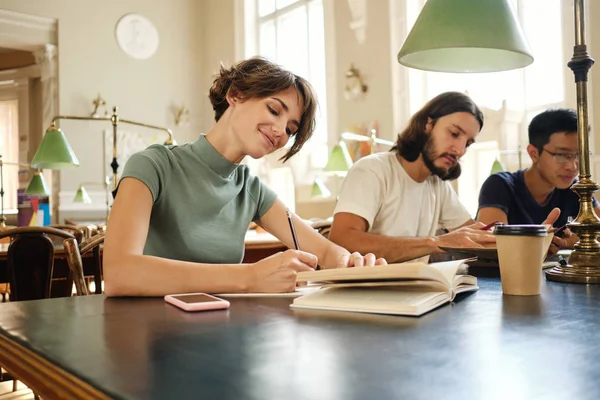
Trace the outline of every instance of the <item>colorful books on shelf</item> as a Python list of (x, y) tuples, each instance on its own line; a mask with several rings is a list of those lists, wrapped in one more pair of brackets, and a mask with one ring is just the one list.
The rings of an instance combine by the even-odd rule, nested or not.
[(465, 259), (430, 264), (415, 262), (392, 264), (384, 266), (331, 269), (298, 273), (297, 281), (321, 286), (320, 290), (315, 290), (294, 299), (290, 307), (298, 309), (334, 310), (341, 311), (419, 316), (452, 301), (458, 293), (478, 290), (477, 278), (464, 274), (466, 270)]

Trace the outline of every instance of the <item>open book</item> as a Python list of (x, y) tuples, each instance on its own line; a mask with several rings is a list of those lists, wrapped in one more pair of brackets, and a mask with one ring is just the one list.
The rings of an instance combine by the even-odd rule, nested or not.
[(321, 289), (294, 299), (291, 308), (297, 308), (348, 311), (359, 312), (419, 316), (453, 300), (457, 293), (478, 290), (476, 277), (461, 274), (466, 270), (465, 260), (456, 260), (429, 264), (414, 262), (395, 264), (385, 266), (346, 268), (303, 272), (298, 273), (297, 281), (321, 285)]

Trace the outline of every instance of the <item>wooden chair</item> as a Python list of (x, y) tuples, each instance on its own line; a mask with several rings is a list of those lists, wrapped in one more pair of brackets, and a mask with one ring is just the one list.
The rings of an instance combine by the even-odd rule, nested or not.
[(88, 239), (93, 236), (101, 232), (102, 231), (99, 227), (98, 225), (92, 224), (78, 224), (78, 223), (74, 221), (69, 219), (65, 219), (65, 225), (70, 226), (74, 226), (80, 229), (84, 232), (84, 239)]
[[(74, 235), (64, 230), (51, 227), (18, 227), (0, 232), (0, 238), (12, 237), (7, 254), (7, 260), (10, 289), (10, 301), (17, 301), (42, 299), (50, 297), (50, 292), (54, 261), (54, 245), (48, 234), (65, 239), (71, 238), (76, 240)], [(68, 276), (67, 283), (72, 285), (72, 277)]]
[(49, 226), (59, 229), (64, 230), (73, 234), (75, 237), (78, 243), (81, 243), (86, 237), (86, 232), (83, 227), (74, 225), (62, 224), (54, 224)]
[(91, 251), (93, 251), (94, 272), (95, 294), (102, 294), (102, 261), (100, 255), (100, 246), (104, 241), (105, 233), (102, 232), (86, 240), (78, 245), (75, 239), (65, 239), (64, 246), (67, 256), (67, 260), (71, 274), (74, 280), (78, 296), (90, 294), (89, 293), (84, 277), (82, 256)]
[[(53, 227), (19, 227), (0, 231), (0, 238), (8, 237), (12, 239), (7, 252), (8, 270), (10, 285), (10, 301), (17, 301), (42, 299), (50, 297), (54, 258), (54, 244), (48, 235), (59, 237), (76, 243), (76, 237), (67, 231)], [(13, 378), (4, 375), (4, 371), (0, 370), (0, 381)], [(13, 379), (13, 392), (17, 391), (17, 381)], [(73, 282), (73, 278), (69, 277), (66, 282)], [(34, 395), (35, 400), (40, 398)], [(78, 285), (78, 291), (82, 290)]]

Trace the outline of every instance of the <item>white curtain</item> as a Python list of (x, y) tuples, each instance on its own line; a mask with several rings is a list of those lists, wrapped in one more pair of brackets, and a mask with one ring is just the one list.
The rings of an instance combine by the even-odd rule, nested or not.
[[(0, 154), (4, 163), (18, 162), (19, 153), (18, 140), (18, 100), (8, 100), (6, 101), (0, 101)], [(18, 179), (18, 175), (19, 167), (12, 165), (3, 165), (4, 210), (13, 209), (17, 209), (17, 190), (19, 186)]]

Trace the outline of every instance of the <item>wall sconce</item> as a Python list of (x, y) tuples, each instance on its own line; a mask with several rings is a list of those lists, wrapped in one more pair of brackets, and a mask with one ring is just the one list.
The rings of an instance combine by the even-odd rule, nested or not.
[(182, 106), (175, 110), (175, 125), (177, 126), (181, 126), (186, 124), (189, 123), (189, 110), (184, 106)]
[(345, 98), (348, 100), (356, 100), (364, 97), (368, 90), (368, 86), (365, 84), (364, 79), (360, 71), (351, 64), (349, 70), (345, 72), (346, 81), (346, 85), (344, 91)]
[(104, 111), (103, 115), (101, 115), (105, 117), (108, 116), (108, 111), (106, 108), (106, 101), (102, 98), (100, 94), (98, 94), (98, 96), (91, 102), (94, 106), (94, 108), (91, 114), (89, 115), (93, 118), (97, 118), (101, 117), (99, 110), (100, 107), (103, 107)]

